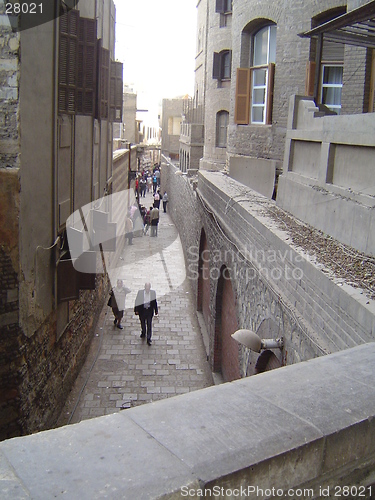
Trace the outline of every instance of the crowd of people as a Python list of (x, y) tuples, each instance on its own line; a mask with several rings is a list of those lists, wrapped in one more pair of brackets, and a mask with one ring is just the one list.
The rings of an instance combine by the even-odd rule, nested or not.
[[(159, 214), (160, 204), (162, 201), (164, 214), (167, 210), (168, 196), (166, 190), (162, 195), (160, 189), (160, 170), (157, 164), (152, 170), (144, 171), (138, 174), (135, 180), (135, 190), (136, 204), (129, 207), (125, 218), (125, 238), (129, 245), (133, 244), (134, 233), (140, 228), (143, 235), (147, 234), (150, 227), (150, 236), (155, 238), (158, 234)], [(154, 316), (158, 316), (158, 308), (155, 291), (151, 289), (151, 283), (145, 283), (144, 289), (138, 291), (134, 307), (134, 313), (139, 317), (141, 326), (141, 333), (140, 337), (147, 340), (147, 344), (151, 346), (152, 328), (152, 320)], [(123, 280), (118, 279), (116, 287), (111, 288), (108, 304), (111, 308), (114, 316), (114, 326), (122, 330), (123, 328), (121, 323), (124, 313), (126, 296), (132, 291), (124, 285)], [(148, 210), (141, 202), (142, 198), (146, 198), (146, 193), (152, 193), (153, 201)]]
[[(158, 233), (160, 203), (162, 202), (163, 206), (163, 212), (167, 213), (168, 196), (167, 192), (161, 193), (160, 182), (160, 168), (156, 164), (152, 170), (145, 170), (137, 174), (135, 181), (135, 193), (139, 211), (143, 224), (143, 233), (144, 235), (148, 234), (149, 227), (151, 228), (150, 235), (152, 237), (157, 237)], [(127, 216), (125, 228), (126, 236), (130, 246), (132, 243), (134, 223), (132, 228)], [(153, 204), (148, 209), (141, 203), (142, 198), (146, 198), (146, 193), (152, 193), (153, 199)]]

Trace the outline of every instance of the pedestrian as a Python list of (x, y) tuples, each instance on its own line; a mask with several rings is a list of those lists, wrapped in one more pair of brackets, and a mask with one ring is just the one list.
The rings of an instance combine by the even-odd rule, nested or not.
[(155, 194), (157, 189), (157, 178), (154, 173), (152, 180), (153, 184), (153, 194)]
[(131, 214), (130, 211), (129, 211), (125, 219), (125, 237), (128, 241), (128, 244), (131, 245), (134, 243), (132, 241), (133, 237), (133, 229), (134, 227), (133, 222), (131, 218)]
[(139, 316), (140, 321), (141, 325), (141, 333), (140, 337), (143, 339), (147, 336), (147, 344), (150, 346), (152, 342), (151, 340), (152, 334), (152, 320), (155, 313), (156, 318), (158, 315), (158, 307), (156, 297), (156, 292), (151, 289), (151, 285), (148, 281), (145, 285), (143, 290), (139, 290), (135, 302), (134, 313)]
[(114, 324), (117, 328), (122, 329), (121, 321), (123, 317), (125, 308), (125, 303), (126, 295), (132, 291), (129, 288), (125, 287), (122, 279), (118, 279), (116, 287), (112, 288), (110, 292), (110, 296), (108, 304), (112, 309), (112, 311), (115, 317)]
[(158, 189), (154, 195), (154, 201), (153, 206), (159, 209), (160, 205), (160, 193)]
[(150, 206), (149, 210), (146, 211), (144, 218), (144, 235), (146, 235), (148, 231), (148, 230), (151, 225), (150, 215), (151, 211), (153, 208), (154, 207)]
[(157, 236), (157, 232), (159, 220), (159, 209), (155, 207), (154, 206), (150, 212), (151, 232), (151, 236)]
[(160, 170), (157, 168), (156, 167), (154, 174), (157, 179), (157, 185), (159, 188), (160, 184)]
[(143, 197), (141, 196), (145, 197), (147, 188), (146, 185), (146, 179), (142, 177), (140, 181), (140, 196)]
[(162, 201), (163, 203), (163, 210), (165, 214), (166, 212), (168, 200), (168, 195), (166, 191), (165, 191), (163, 195)]
[(151, 192), (152, 190), (153, 179), (152, 178), (150, 174), (148, 174), (147, 179), (147, 192)]

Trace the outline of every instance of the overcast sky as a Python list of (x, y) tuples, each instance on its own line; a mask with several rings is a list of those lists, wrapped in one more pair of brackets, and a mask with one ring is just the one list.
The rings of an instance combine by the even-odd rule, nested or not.
[(164, 98), (171, 98), (187, 94), (192, 96), (194, 91), (194, 72), (196, 49), (196, 0), (114, 0), (116, 8), (116, 40), (115, 53), (116, 59), (124, 63), (124, 84), (130, 84), (138, 96), (138, 108), (147, 108), (150, 112), (148, 116), (144, 115), (140, 117), (147, 123), (156, 121), (159, 101)]

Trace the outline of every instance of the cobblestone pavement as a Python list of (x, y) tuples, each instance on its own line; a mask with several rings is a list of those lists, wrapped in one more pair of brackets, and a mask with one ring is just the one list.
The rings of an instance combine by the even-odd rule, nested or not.
[[(57, 424), (59, 426), (113, 413), (130, 407), (196, 390), (212, 385), (213, 381), (192, 299), (190, 284), (186, 277), (183, 253), (178, 233), (168, 213), (164, 213), (161, 205), (158, 237), (150, 237), (150, 230), (146, 236), (134, 237), (132, 246), (126, 245), (117, 268), (109, 271), (112, 287), (119, 277), (132, 292), (126, 297), (126, 309), (122, 323), (124, 330), (114, 327), (112, 311), (106, 304), (101, 313), (87, 359), (68, 398)], [(140, 322), (133, 312), (134, 302), (137, 291), (143, 288), (146, 281), (150, 281), (157, 294), (159, 317), (153, 319), (153, 334), (151, 347), (140, 337)], [(141, 203), (148, 207), (152, 202), (152, 195), (148, 193)]]

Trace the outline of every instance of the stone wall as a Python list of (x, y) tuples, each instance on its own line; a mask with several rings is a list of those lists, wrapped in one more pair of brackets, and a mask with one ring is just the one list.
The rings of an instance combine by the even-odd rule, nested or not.
[[(185, 254), (188, 277), (191, 281), (194, 293), (197, 298), (198, 255), (202, 227), (206, 236), (210, 253), (209, 269), (210, 291), (210, 315), (206, 325), (210, 339), (210, 361), (214, 367), (214, 349), (217, 287), (221, 269), (224, 264), (228, 270), (236, 300), (236, 312), (239, 328), (249, 328), (256, 332), (264, 319), (270, 319), (275, 326), (269, 338), (284, 337), (283, 364), (291, 364), (373, 340), (375, 332), (374, 303), (359, 289), (355, 289), (326, 270), (306, 254), (291, 243), (290, 233), (279, 229), (287, 224), (282, 219), (282, 212), (278, 212), (274, 203), (220, 173), (200, 172), (197, 189), (195, 183), (186, 176), (178, 175), (172, 166), (162, 165), (162, 185), (168, 192), (170, 198), (169, 211), (179, 231)], [(241, 373), (253, 373), (258, 355), (243, 349), (240, 353)]]
[(19, 98), (18, 91), (19, 73), (20, 75), (18, 58), (19, 46), (19, 33), (13, 33), (9, 26), (8, 16), (5, 13), (5, 5), (2, 1), (0, 4), (0, 46), (1, 50), (0, 69), (0, 147), (1, 151), (0, 164), (0, 168), (19, 167), (19, 139), (18, 120)]

